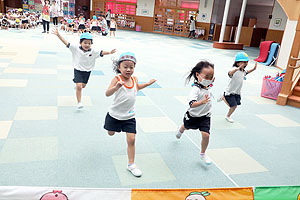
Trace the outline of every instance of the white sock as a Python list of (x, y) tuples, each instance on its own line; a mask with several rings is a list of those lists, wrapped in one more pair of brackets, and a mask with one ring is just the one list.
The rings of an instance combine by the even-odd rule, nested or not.
[(130, 163), (132, 164), (128, 164), (128, 167), (132, 166), (134, 163)]

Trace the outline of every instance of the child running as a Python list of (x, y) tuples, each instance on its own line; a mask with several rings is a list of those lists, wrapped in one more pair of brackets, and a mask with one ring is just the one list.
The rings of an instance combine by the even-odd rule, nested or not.
[(91, 47), (93, 43), (93, 39), (92, 34), (88, 33), (85, 33), (81, 34), (80, 39), (79, 45), (77, 44), (71, 44), (62, 37), (59, 32), (57, 28), (53, 30), (53, 34), (57, 35), (58, 38), (65, 44), (67, 48), (69, 48), (72, 54), (72, 64), (74, 68), (74, 77), (73, 82), (76, 83), (76, 91), (77, 103), (78, 101), (77, 108), (81, 110), (84, 106), (81, 102), (82, 93), (82, 89), (85, 88), (89, 78), (91, 72), (95, 66), (95, 60), (100, 57), (102, 57), (105, 55), (113, 54), (117, 51), (114, 49), (109, 52), (101, 50), (102, 51), (96, 51), (98, 50), (91, 49)]
[(110, 96), (115, 94), (112, 105), (110, 107), (105, 119), (104, 129), (107, 130), (109, 135), (112, 136), (117, 132), (126, 132), (128, 148), (127, 147), (128, 159), (128, 164), (127, 169), (136, 177), (142, 176), (142, 172), (136, 165), (134, 162), (135, 156), (135, 148), (136, 126), (135, 113), (134, 109), (136, 98), (137, 92), (142, 89), (152, 84), (157, 80), (153, 79), (147, 83), (139, 84), (137, 78), (133, 75), (136, 64), (136, 58), (134, 54), (130, 52), (125, 53), (121, 54), (119, 59), (114, 62), (114, 70), (118, 75), (113, 78), (110, 85), (106, 91), (106, 96)]
[(189, 105), (190, 106), (184, 116), (183, 123), (179, 129), (176, 134), (176, 138), (180, 139), (185, 130), (192, 129), (199, 129), (202, 135), (200, 158), (208, 165), (210, 165), (212, 161), (210, 159), (205, 153), (209, 143), (210, 132), (211, 116), (211, 110), (212, 106), (210, 98), (212, 95), (210, 91), (210, 87), (214, 79), (214, 65), (206, 61), (200, 61), (191, 71), (186, 80), (186, 83), (188, 83), (192, 77), (194, 80), (194, 84), (192, 85), (192, 89), (188, 97)]
[(245, 70), (248, 64), (249, 59), (248, 55), (244, 52), (240, 52), (236, 54), (235, 61), (233, 65), (231, 70), (228, 73), (229, 79), (230, 77), (229, 83), (225, 90), (224, 94), (220, 96), (217, 100), (219, 102), (223, 100), (230, 107), (228, 112), (225, 118), (228, 122), (233, 123), (234, 123), (234, 121), (231, 117), (231, 116), (236, 109), (238, 105), (241, 105), (241, 91), (243, 83), (243, 80), (246, 79), (246, 75), (256, 70), (257, 66), (257, 61), (255, 64), (254, 68), (253, 68), (249, 70)]

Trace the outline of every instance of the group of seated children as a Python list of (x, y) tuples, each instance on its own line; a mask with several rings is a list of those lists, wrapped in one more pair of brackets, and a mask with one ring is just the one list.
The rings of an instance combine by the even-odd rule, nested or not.
[(114, 36), (115, 38), (115, 32), (117, 28), (117, 24), (113, 17), (110, 22), (110, 27), (108, 24), (104, 16), (102, 16), (98, 17), (94, 15), (92, 19), (88, 19), (86, 20), (83, 15), (79, 15), (79, 17), (67, 18), (61, 20), (61, 30), (65, 30), (67, 32), (73, 33), (78, 32), (78, 34), (80, 34), (84, 32), (89, 32), (95, 34), (100, 34), (104, 36), (108, 35), (109, 31), (110, 32), (110, 36)]
[(43, 23), (39, 19), (40, 15), (38, 13), (26, 11), (22, 12), (24, 11), (21, 9), (12, 9), (14, 10), (10, 10), (6, 13), (0, 13), (0, 21), (1, 29), (3, 30), (7, 30), (10, 28), (23, 29), (36, 28), (39, 23)]

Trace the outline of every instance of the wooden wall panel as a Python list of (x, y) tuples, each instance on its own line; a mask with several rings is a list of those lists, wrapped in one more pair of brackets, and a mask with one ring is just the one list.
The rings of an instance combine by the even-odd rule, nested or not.
[(210, 23), (196, 22), (196, 27), (203, 27), (205, 30), (205, 35), (199, 39), (209, 40), (208, 39), (209, 31), (210, 27)]
[(18, 8), (22, 8), (22, 0), (5, 0), (4, 3), (5, 7)]
[(153, 32), (153, 24), (154, 18), (152, 17), (136, 16), (135, 15), (135, 19), (136, 25), (140, 25), (141, 27), (141, 31), (144, 32)]
[(242, 30), (241, 31), (239, 43), (243, 43), (246, 46), (250, 46), (253, 33), (253, 27), (242, 27)]
[(266, 41), (274, 41), (280, 44), (281, 44), (282, 39), (283, 37), (284, 31), (278, 30), (273, 30), (269, 29), (267, 32), (266, 39)]

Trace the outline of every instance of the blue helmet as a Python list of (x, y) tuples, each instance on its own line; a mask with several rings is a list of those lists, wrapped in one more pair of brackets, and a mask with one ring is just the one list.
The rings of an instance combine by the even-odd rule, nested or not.
[(134, 62), (136, 64), (137, 61), (136, 60), (135, 54), (131, 52), (126, 52), (124, 53), (123, 53), (120, 55), (119, 62), (127, 60)]
[(94, 20), (97, 20), (97, 18), (95, 14), (93, 17)]
[(236, 54), (235, 60), (236, 62), (249, 61), (249, 59), (248, 55), (244, 52), (240, 52)]
[(87, 33), (82, 33), (80, 37), (80, 40), (85, 39), (92, 40), (93, 38), (92, 34), (85, 32)]

